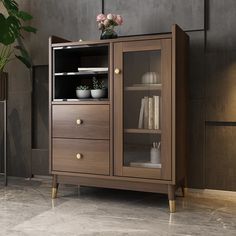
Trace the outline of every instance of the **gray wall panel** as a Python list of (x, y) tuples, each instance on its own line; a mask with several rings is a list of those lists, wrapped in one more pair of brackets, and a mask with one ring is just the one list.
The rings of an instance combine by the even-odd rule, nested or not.
[(35, 66), (34, 69), (33, 84), (32, 105), (32, 148), (35, 149), (48, 149), (48, 94), (48, 66)]
[(183, 29), (202, 29), (204, 26), (204, 1), (202, 0), (137, 0), (109, 0), (105, 2), (105, 13), (117, 13), (121, 14), (124, 18), (124, 25), (117, 30), (120, 35), (145, 34), (149, 33), (168, 32), (171, 30), (171, 25), (175, 23), (179, 24)]
[(236, 126), (218, 126), (212, 125), (214, 126), (206, 126), (206, 154), (208, 158), (206, 160), (206, 188), (213, 189), (227, 190), (231, 190), (236, 191), (236, 158), (235, 159), (236, 153), (236, 147), (235, 143), (236, 137)]
[(81, 39), (81, 38), (85, 40), (98, 38), (99, 33), (97, 29), (96, 22), (96, 15), (101, 12), (102, 7), (101, 5), (101, 1), (87, 0), (59, 0), (61, 1), (53, 0), (38, 0), (36, 1), (31, 1), (31, 12), (34, 17), (32, 23), (38, 30), (37, 35), (31, 35), (31, 46), (30, 46), (34, 64), (37, 65), (44, 65), (48, 64), (48, 40), (49, 36), (54, 35), (71, 40), (75, 41)]
[(30, 113), (31, 107), (31, 94), (27, 92), (9, 92), (8, 109), (8, 138), (7, 142), (8, 146), (8, 163), (9, 175), (29, 177), (31, 170), (31, 111)]
[(189, 95), (190, 99), (203, 99), (205, 96), (205, 62), (204, 41), (204, 32), (190, 32), (192, 33), (188, 33), (190, 37), (190, 42), (189, 63), (189, 78), (188, 82), (189, 88)]
[(191, 101), (189, 105), (189, 130), (190, 146), (189, 155), (187, 160), (188, 164), (188, 177), (187, 181), (189, 187), (190, 185), (193, 188), (203, 188), (205, 181), (205, 174), (204, 170), (205, 160), (205, 107), (204, 100), (198, 100), (194, 101)]
[(235, 78), (236, 70), (236, 52), (230, 52), (232, 53), (226, 52), (208, 53), (206, 56), (207, 60), (206, 61), (206, 121), (236, 121), (236, 98), (235, 94), (236, 88)]
[(210, 17), (209, 26), (209, 30), (207, 34), (207, 40), (208, 50), (213, 52), (218, 51), (236, 50), (236, 43), (235, 45), (236, 37), (235, 23), (236, 21), (236, 1), (234, 0), (209, 0), (209, 11)]

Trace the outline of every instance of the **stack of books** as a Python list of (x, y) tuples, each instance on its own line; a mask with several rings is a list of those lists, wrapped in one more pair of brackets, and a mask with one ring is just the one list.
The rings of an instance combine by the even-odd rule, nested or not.
[(142, 98), (141, 103), (139, 119), (138, 128), (143, 129), (160, 129), (160, 97), (158, 96), (149, 97), (145, 96), (146, 97)]

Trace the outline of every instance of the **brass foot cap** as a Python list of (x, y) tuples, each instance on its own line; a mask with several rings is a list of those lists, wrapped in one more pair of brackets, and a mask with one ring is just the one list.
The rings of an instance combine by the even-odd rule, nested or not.
[(55, 199), (57, 196), (57, 188), (52, 188), (52, 199)]
[(176, 207), (175, 200), (169, 200), (169, 205), (170, 213), (172, 213), (176, 212)]

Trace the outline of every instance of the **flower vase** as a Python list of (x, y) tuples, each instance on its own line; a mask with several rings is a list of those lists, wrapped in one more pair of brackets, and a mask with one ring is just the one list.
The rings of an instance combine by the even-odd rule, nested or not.
[(118, 36), (116, 32), (115, 32), (113, 27), (109, 27), (109, 28), (104, 29), (101, 34), (100, 39), (110, 39), (117, 38)]

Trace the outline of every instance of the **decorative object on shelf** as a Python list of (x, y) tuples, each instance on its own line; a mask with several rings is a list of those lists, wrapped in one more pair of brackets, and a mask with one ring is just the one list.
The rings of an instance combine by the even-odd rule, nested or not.
[(109, 13), (109, 14), (106, 15), (102, 14), (97, 15), (97, 17), (96, 19), (98, 23), (98, 26), (99, 30), (103, 30), (102, 31), (100, 38), (101, 39), (110, 39), (117, 38), (118, 36), (114, 29), (115, 26), (118, 26), (123, 24), (123, 18), (119, 15)]
[(159, 164), (161, 163), (160, 156), (161, 156), (160, 147), (161, 143), (153, 142), (153, 144), (150, 151), (150, 159), (151, 163), (155, 164)]
[(88, 86), (84, 85), (81, 85), (76, 88), (76, 93), (77, 97), (82, 99), (89, 98), (91, 96), (91, 92)]
[(146, 73), (142, 75), (142, 84), (157, 84), (159, 80), (159, 73), (153, 72), (146, 72)]
[(92, 97), (97, 99), (102, 98), (104, 98), (106, 96), (107, 90), (104, 84), (104, 83), (103, 79), (100, 83), (94, 76), (93, 81), (93, 89), (91, 91), (91, 95)]
[(145, 96), (141, 101), (141, 104), (139, 116), (138, 127), (140, 129), (154, 129), (158, 130), (160, 128), (159, 124), (160, 108), (160, 97), (158, 96), (149, 97)]

